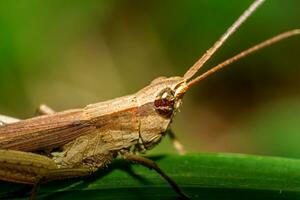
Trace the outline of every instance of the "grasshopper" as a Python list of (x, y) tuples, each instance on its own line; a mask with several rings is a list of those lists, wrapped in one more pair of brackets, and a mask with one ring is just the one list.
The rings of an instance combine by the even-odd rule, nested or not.
[(184, 153), (184, 148), (169, 128), (173, 118), (181, 105), (184, 94), (193, 86), (210, 75), (236, 61), (258, 50), (287, 38), (300, 34), (300, 29), (291, 30), (277, 35), (254, 46), (230, 58), (198, 76), (195, 75), (199, 70), (222, 45), (263, 2), (263, 0), (255, 0), (250, 6), (221, 37), (182, 77), (160, 77), (154, 80), (150, 84), (134, 94), (117, 98), (107, 101), (88, 105), (83, 108), (69, 110), (61, 112), (55, 112), (44, 104), (38, 110), (39, 116), (23, 120), (8, 117), (0, 116), (0, 180), (34, 185), (30, 198), (34, 199), (39, 185), (44, 182), (59, 179), (86, 176), (106, 166), (118, 157), (137, 163), (154, 170), (162, 176), (181, 197), (188, 198), (172, 178), (163, 172), (155, 162), (138, 154), (150, 149), (157, 145), (165, 135), (169, 135), (179, 153)]

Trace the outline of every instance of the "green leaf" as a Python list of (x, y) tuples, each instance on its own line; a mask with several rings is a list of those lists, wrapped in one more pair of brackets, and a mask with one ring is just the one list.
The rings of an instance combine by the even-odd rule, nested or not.
[[(190, 154), (183, 156), (173, 155), (152, 157), (166, 173), (174, 179), (192, 199), (300, 199), (300, 160), (284, 158), (269, 157), (234, 154), (212, 153), (210, 154)], [(121, 160), (117, 160), (107, 168), (99, 171), (94, 175), (83, 179), (76, 179), (52, 182), (42, 186), (39, 191), (38, 196), (44, 199), (148, 199), (173, 199), (178, 197), (158, 174), (146, 168)], [(2, 195), (8, 190), (12, 191), (15, 184), (10, 184), (2, 182), (0, 191)]]

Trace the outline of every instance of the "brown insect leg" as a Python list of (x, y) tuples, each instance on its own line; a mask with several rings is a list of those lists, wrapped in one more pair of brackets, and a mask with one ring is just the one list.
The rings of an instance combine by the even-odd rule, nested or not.
[(163, 172), (157, 164), (153, 161), (147, 158), (140, 156), (135, 155), (130, 153), (126, 153), (125, 155), (124, 153), (124, 159), (140, 164), (151, 169), (153, 169), (164, 178), (179, 195), (185, 199), (190, 199), (181, 189), (174, 180), (170, 178), (167, 174)]
[(38, 177), (37, 180), (35, 184), (34, 184), (32, 189), (30, 195), (29, 199), (31, 200), (35, 200), (36, 199), (36, 195), (41, 183), (40, 179)]
[(44, 104), (42, 104), (37, 108), (36, 113), (36, 115), (43, 115), (52, 114), (56, 112), (51, 108), (48, 106)]
[(0, 150), (0, 180), (25, 184), (34, 185), (31, 194), (30, 199), (34, 199), (37, 193), (40, 184), (54, 180), (72, 178), (86, 176), (91, 174), (97, 169), (87, 168), (72, 168), (72, 166), (67, 166), (64, 168), (59, 168), (55, 162), (51, 159), (45, 156), (40, 155), (32, 153), (19, 151), (9, 150)]
[(51, 181), (56, 180), (71, 178), (81, 177), (91, 175), (95, 170), (87, 168), (63, 168), (59, 169), (54, 169), (47, 171), (49, 172), (43, 175), (39, 175), (39, 176), (34, 179), (36, 179), (33, 185), (30, 196), (29, 200), (34, 200), (36, 199), (36, 195), (41, 184), (44, 183)]
[(174, 147), (180, 155), (184, 155), (186, 152), (185, 148), (184, 147), (180, 141), (178, 139), (172, 130), (171, 129), (167, 131), (168, 136), (169, 136)]

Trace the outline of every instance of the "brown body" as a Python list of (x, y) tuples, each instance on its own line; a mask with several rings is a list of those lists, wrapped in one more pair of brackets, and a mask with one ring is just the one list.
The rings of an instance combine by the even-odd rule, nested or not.
[[(5, 117), (0, 118), (0, 180), (30, 184), (34, 184), (33, 195), (39, 183), (45, 180), (49, 180), (87, 175), (106, 165), (119, 155), (126, 159), (140, 164), (155, 170), (169, 183), (178, 194), (187, 199), (187, 197), (173, 180), (164, 173), (154, 162), (135, 153), (150, 149), (158, 143), (165, 134), (182, 101), (184, 94), (194, 85), (215, 72), (244, 57), (265, 47), (292, 36), (300, 34), (300, 29), (291, 30), (280, 34), (248, 49), (219, 64), (201, 75), (195, 77), (196, 73), (249, 16), (262, 4), (264, 0), (255, 0), (250, 6), (221, 37), (182, 77), (160, 78), (155, 79), (151, 84), (134, 94), (99, 103), (89, 105), (81, 109), (75, 109), (57, 113), (46, 111), (46, 115), (18, 121)], [(182, 153), (183, 148), (172, 132), (168, 132), (176, 149)]]
[(161, 88), (169, 88), (173, 89), (178, 83), (182, 83), (182, 78), (176, 77), (167, 79), (163, 78), (158, 79), (135, 94), (122, 97), (107, 101), (89, 105), (84, 108), (71, 110), (32, 118), (0, 126), (0, 149), (15, 150), (29, 152), (39, 152), (43, 151), (48, 153), (54, 151), (63, 152), (62, 165), (66, 164), (79, 165), (86, 165), (90, 167), (101, 167), (109, 162), (121, 151), (142, 151), (151, 148), (158, 143), (170, 124), (172, 116), (165, 116), (160, 114), (156, 108), (155, 103), (156, 98), (160, 95)]

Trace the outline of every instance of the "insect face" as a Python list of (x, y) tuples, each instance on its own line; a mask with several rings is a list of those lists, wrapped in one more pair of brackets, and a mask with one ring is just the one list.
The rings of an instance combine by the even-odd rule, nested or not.
[(154, 102), (154, 105), (157, 112), (162, 116), (169, 118), (172, 116), (174, 110), (175, 98), (175, 93), (171, 88), (167, 87), (168, 88), (163, 89), (157, 96)]
[(179, 86), (185, 83), (184, 82), (182, 77), (169, 77), (171, 78), (160, 77), (151, 82), (152, 83), (138, 92), (137, 97), (139, 118), (139, 122), (140, 126), (139, 128), (140, 136), (144, 146), (147, 150), (151, 148), (160, 141), (161, 137), (164, 135), (181, 103), (181, 95), (180, 98), (177, 97)]

